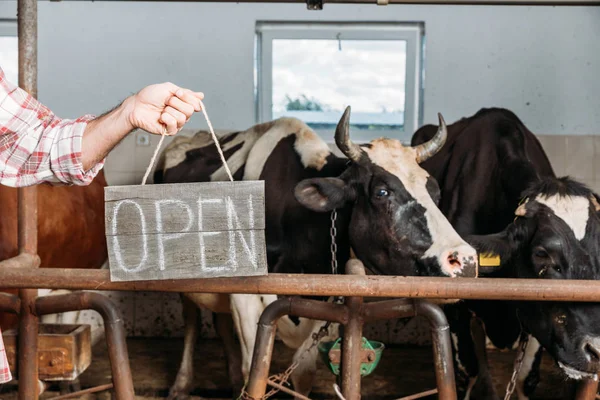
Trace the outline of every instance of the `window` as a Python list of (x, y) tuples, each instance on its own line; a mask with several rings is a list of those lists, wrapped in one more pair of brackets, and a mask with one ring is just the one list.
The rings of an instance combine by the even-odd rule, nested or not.
[(18, 47), (17, 26), (17, 22), (13, 20), (4, 20), (0, 19), (0, 66), (5, 73), (8, 80), (14, 84), (18, 84)]
[(351, 121), (352, 137), (357, 141), (366, 141), (383, 136), (409, 141), (414, 131), (421, 124), (421, 111), (423, 24), (388, 23), (257, 23), (257, 29), (255, 81), (258, 123), (285, 116), (297, 117), (313, 128), (327, 141), (333, 141), (333, 132), (347, 104), (352, 107)]

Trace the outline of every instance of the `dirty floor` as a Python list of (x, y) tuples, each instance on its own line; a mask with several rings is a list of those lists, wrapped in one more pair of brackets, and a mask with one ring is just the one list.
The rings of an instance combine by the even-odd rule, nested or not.
[[(363, 379), (363, 399), (371, 400), (389, 400), (432, 389), (435, 385), (431, 349), (427, 347), (392, 347), (385, 350), (380, 364), (373, 374)], [(140, 339), (132, 338), (127, 340), (137, 400), (165, 398), (177, 372), (183, 344), (182, 339)], [(229, 387), (223, 350), (218, 340), (199, 340), (195, 356), (196, 374), (191, 400), (203, 398), (224, 399), (231, 399), (231, 391)], [(105, 345), (102, 341), (94, 348), (92, 365), (81, 376), (82, 389), (111, 382), (111, 372)], [(562, 398), (562, 391), (565, 381), (561, 374), (548, 357), (544, 357), (541, 376), (542, 380), (538, 388), (536, 399), (546, 400)], [(501, 397), (512, 372), (513, 353), (492, 351), (489, 357), (496, 385)], [(318, 379), (310, 398), (319, 399), (334, 399), (332, 387), (335, 378), (319, 360)], [(289, 365), (293, 352), (278, 342), (274, 354), (272, 373), (282, 371)], [(17, 400), (15, 383), (0, 387), (0, 400)], [(82, 396), (86, 400), (109, 400), (111, 395), (107, 392)], [(49, 399), (58, 395), (55, 387), (41, 395), (41, 399)], [(430, 395), (427, 399), (438, 398)]]

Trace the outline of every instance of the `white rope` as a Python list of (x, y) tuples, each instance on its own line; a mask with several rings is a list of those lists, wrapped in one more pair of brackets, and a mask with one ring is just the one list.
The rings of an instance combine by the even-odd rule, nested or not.
[[(230, 181), (234, 181), (233, 177), (227, 163), (219, 142), (209, 118), (206, 112), (206, 109), (204, 105), (201, 100), (199, 100), (203, 114), (206, 120), (209, 127), (210, 132), (219, 154), (222, 162)], [(142, 185), (145, 185), (148, 177), (154, 165), (155, 161), (166, 135), (166, 128), (161, 137), (158, 145), (156, 148), (148, 166), (142, 181)]]
[(338, 397), (341, 400), (345, 400), (345, 399), (340, 390), (339, 386), (335, 383), (334, 382), (333, 386), (335, 393)]
[(147, 179), (154, 164), (159, 151), (164, 140), (166, 135), (163, 133), (160, 140), (158, 145), (156, 148), (148, 166), (142, 181), (142, 185), (145, 185)]
[(223, 153), (218, 140), (215, 133), (214, 132), (212, 125), (206, 112), (206, 110), (202, 102), (203, 101), (200, 101), (201, 107), (206, 120), (209, 127), (210, 132), (214, 141), (220, 156), (221, 160), (229, 178), (231, 182), (232, 181), (234, 180)]

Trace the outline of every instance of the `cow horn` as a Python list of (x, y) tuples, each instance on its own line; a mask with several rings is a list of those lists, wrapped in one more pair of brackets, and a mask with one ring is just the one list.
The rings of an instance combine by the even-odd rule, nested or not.
[(590, 197), (591, 202), (595, 209), (595, 211), (600, 211), (600, 204), (595, 196), (595, 195), (591, 194)]
[(355, 162), (359, 162), (363, 154), (363, 150), (349, 138), (349, 124), (351, 107), (349, 105), (345, 110), (336, 128), (335, 134), (335, 138), (336, 144), (341, 151), (351, 160)]
[(434, 155), (442, 148), (446, 141), (447, 137), (447, 127), (443, 118), (441, 114), (438, 112), (439, 123), (439, 127), (437, 132), (433, 138), (426, 142), (419, 145), (415, 147), (417, 155), (416, 157), (417, 163), (421, 163)]

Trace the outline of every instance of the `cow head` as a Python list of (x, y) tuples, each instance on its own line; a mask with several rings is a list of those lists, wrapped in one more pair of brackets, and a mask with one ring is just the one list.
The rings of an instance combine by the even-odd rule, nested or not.
[(295, 191), (296, 199), (306, 207), (317, 212), (325, 212), (348, 207), (350, 214), (349, 233), (350, 243), (357, 257), (375, 273), (393, 275), (439, 275), (455, 277), (464, 274), (472, 275), (477, 265), (477, 252), (459, 236), (437, 206), (440, 194), (438, 184), (419, 164), (436, 153), (444, 145), (447, 135), (446, 126), (441, 115), (438, 133), (430, 141), (415, 147), (405, 147), (396, 139), (377, 139), (361, 147), (351, 141), (349, 134), (350, 107), (348, 107), (337, 125), (335, 137), (337, 146), (349, 158), (349, 166), (339, 177), (306, 179), (298, 184)]
[[(504, 276), (532, 279), (556, 279), (595, 280), (600, 278), (600, 207), (597, 196), (584, 186), (567, 178), (548, 178), (536, 184), (524, 194), (525, 201), (516, 210), (517, 219), (502, 232), (498, 234), (474, 238), (473, 243), (483, 251), (496, 253), (501, 257)], [(600, 304), (589, 303), (523, 302), (517, 305), (518, 315), (524, 329), (536, 337), (543, 347), (547, 349), (567, 374), (573, 378), (582, 378), (600, 372)]]

